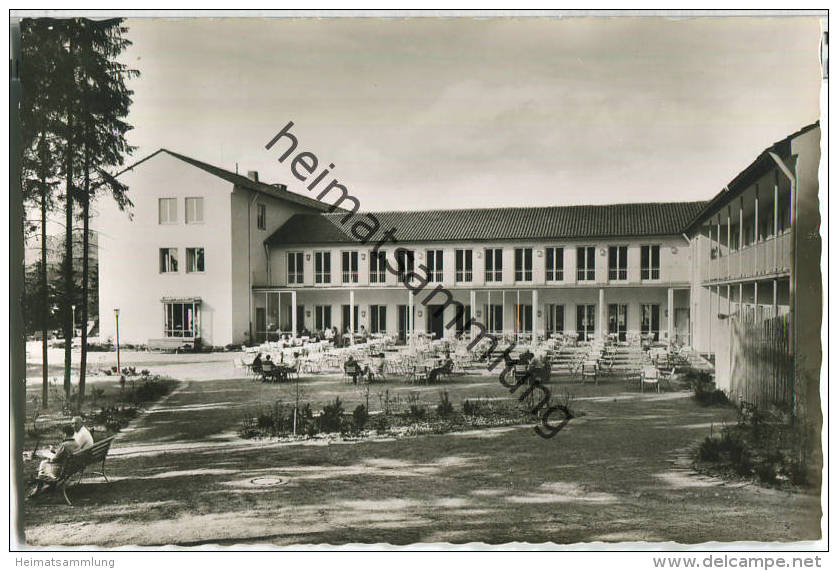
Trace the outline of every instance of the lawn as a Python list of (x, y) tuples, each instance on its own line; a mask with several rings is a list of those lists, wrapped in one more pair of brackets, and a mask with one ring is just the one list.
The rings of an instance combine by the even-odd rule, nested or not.
[[(708, 541), (793, 541), (819, 538), (820, 500), (815, 494), (781, 492), (748, 484), (731, 484), (690, 473), (687, 451), (722, 422), (736, 422), (733, 409), (697, 406), (688, 392), (640, 393), (626, 391), (621, 382), (613, 381), (595, 386), (552, 382), (554, 394), (569, 388), (576, 398), (575, 409), (583, 413), (551, 440), (540, 439), (528, 425), (447, 434), (350, 442), (337, 439), (315, 439), (300, 443), (240, 439), (237, 432), (241, 419), (261, 405), (295, 399), (293, 386), (268, 385), (240, 378), (188, 381), (156, 407), (135, 421), (115, 442), (108, 464), (112, 484), (92, 478), (69, 492), (75, 506), (66, 506), (57, 496), (25, 504), (24, 512), (27, 542), (33, 545), (143, 545), (220, 543), (309, 544), (449, 542), (453, 543), (673, 541), (686, 544)], [(340, 375), (318, 375), (301, 380), (303, 399), (318, 406), (339, 396), (348, 411), (367, 398), (363, 390), (343, 382)], [(457, 408), (465, 397), (509, 398), (495, 376), (469, 374), (444, 385)], [(379, 408), (375, 393), (386, 388), (395, 394), (419, 391), (426, 404), (436, 404), (440, 388), (391, 382), (371, 389), (370, 408)]]

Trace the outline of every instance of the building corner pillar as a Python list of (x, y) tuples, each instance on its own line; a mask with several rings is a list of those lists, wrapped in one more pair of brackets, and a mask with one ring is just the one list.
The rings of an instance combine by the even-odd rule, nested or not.
[(667, 288), (667, 339), (669, 344), (675, 343), (674, 332), (674, 288)]

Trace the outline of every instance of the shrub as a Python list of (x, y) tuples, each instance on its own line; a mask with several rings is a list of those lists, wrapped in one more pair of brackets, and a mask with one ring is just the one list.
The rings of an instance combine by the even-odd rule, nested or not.
[(697, 392), (694, 396), (698, 403), (704, 406), (717, 406), (729, 404), (729, 400), (724, 391), (717, 389), (704, 392)]
[(409, 408), (408, 415), (411, 419), (419, 421), (425, 419), (427, 412), (426, 407), (420, 404), (411, 404)]
[(118, 432), (123, 428), (128, 425), (130, 421), (138, 415), (138, 410), (134, 406), (120, 406), (104, 407), (90, 418), (93, 424), (104, 426), (109, 432)]
[(104, 389), (99, 388), (95, 387), (91, 387), (91, 399), (93, 404), (95, 405), (99, 399), (103, 397), (105, 393)]
[(744, 476), (750, 475), (753, 470), (753, 462), (751, 452), (742, 438), (734, 435), (731, 431), (726, 431), (722, 439), (723, 451), (730, 460), (731, 465), (737, 474)]
[(373, 427), (376, 431), (381, 432), (386, 432), (389, 427), (389, 423), (386, 414), (380, 414), (373, 417)]
[(469, 399), (464, 399), (462, 406), (464, 415), (473, 416), (479, 414), (481, 408), (478, 401), (472, 401)]
[(777, 483), (777, 470), (775, 464), (768, 462), (761, 462), (755, 467), (755, 472), (759, 480), (764, 483), (771, 485)]
[(698, 390), (707, 391), (713, 384), (713, 376), (711, 372), (692, 368), (684, 374), (684, 380), (689, 388), (694, 391), (700, 391)]
[(363, 430), (367, 423), (369, 418), (369, 414), (366, 408), (363, 404), (359, 404), (353, 411), (353, 419), (355, 430), (359, 431)]
[(444, 417), (448, 416), (454, 412), (454, 408), (452, 404), (449, 399), (449, 395), (447, 391), (442, 391), (440, 394), (440, 401), (436, 408), (437, 415), (440, 417)]
[(712, 374), (709, 372), (696, 369), (692, 369), (685, 374), (685, 380), (690, 389), (694, 392), (694, 398), (701, 406), (710, 406), (725, 405), (729, 403), (728, 397), (723, 391), (716, 389)]
[(142, 403), (154, 401), (168, 394), (174, 387), (176, 383), (174, 380), (155, 376), (156, 377), (146, 377), (138, 387), (132, 390), (130, 397), (131, 402)]
[(342, 427), (342, 418), (344, 410), (339, 397), (336, 397), (335, 402), (325, 406), (320, 417), (320, 428), (322, 432), (339, 432)]
[(700, 445), (698, 451), (698, 459), (702, 462), (715, 462), (719, 461), (721, 456), (720, 452), (719, 439), (708, 436)]
[(703, 462), (722, 463), (729, 465), (737, 474), (745, 476), (751, 474), (753, 467), (753, 462), (751, 454), (744, 440), (737, 434), (726, 428), (720, 438), (708, 437), (703, 441), (698, 450), (698, 459)]

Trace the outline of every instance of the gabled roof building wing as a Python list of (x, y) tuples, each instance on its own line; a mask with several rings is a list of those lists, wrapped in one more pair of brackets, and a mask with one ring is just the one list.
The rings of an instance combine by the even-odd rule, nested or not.
[(117, 176), (131, 170), (161, 153), (165, 153), (186, 163), (231, 183), (236, 187), (247, 189), (304, 206), (316, 209), (322, 212), (335, 210), (332, 205), (288, 190), (285, 184), (267, 184), (198, 160), (166, 149), (162, 148), (157, 151), (138, 161), (120, 172)]

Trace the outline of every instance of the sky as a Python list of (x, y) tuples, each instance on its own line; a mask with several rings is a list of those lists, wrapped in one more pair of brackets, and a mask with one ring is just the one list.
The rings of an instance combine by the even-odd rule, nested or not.
[(819, 118), (819, 21), (815, 18), (621, 18), (401, 19), (345, 18), (331, 19), (127, 19), (132, 44), (122, 58), (142, 75), (128, 84), (134, 91), (129, 141), (138, 147), (130, 163), (163, 147), (241, 173), (256, 169), (262, 181), (286, 183), (290, 190), (312, 195), (290, 172), (290, 161), (277, 162), (285, 147), (266, 150), (264, 145), (291, 120), (300, 150), (314, 153), (322, 165), (333, 163), (332, 174), (357, 197), (366, 211), (692, 200), (708, 200), (769, 145)]

